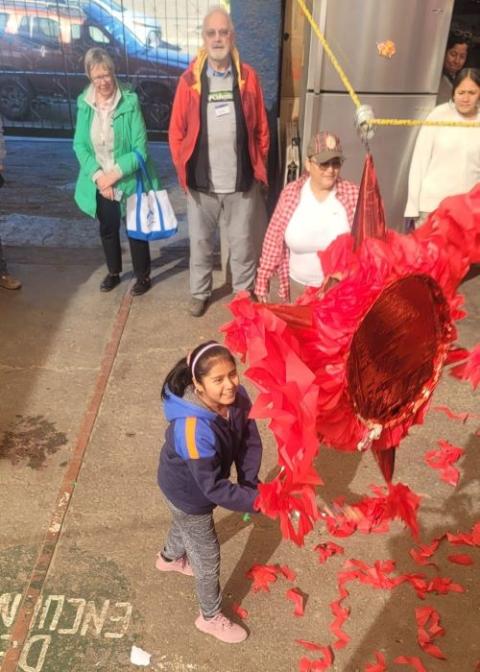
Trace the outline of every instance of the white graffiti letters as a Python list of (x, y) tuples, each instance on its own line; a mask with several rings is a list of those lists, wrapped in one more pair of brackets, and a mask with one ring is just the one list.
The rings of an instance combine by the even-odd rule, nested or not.
[(86, 605), (86, 600), (81, 598), (68, 598), (67, 602), (71, 605), (76, 606), (75, 616), (72, 624), (70, 628), (60, 628), (58, 631), (59, 634), (64, 635), (72, 635), (76, 634), (78, 630), (83, 617)]
[[(2, 620), (4, 626), (8, 628), (13, 624), (19, 604), (23, 595), (19, 594), (14, 595), (11, 593), (5, 593), (0, 596), (0, 612)], [(11, 608), (10, 606), (10, 602), (12, 602)]]
[[(36, 635), (30, 637), (27, 641), (22, 651), (18, 664), (19, 669), (25, 672), (41, 672), (51, 640), (51, 635)], [(35, 647), (36, 643), (40, 643), (40, 648)], [(32, 655), (30, 655), (32, 647), (34, 649)], [(36, 663), (32, 663), (34, 659)]]
[[(133, 608), (130, 602), (113, 602), (109, 598), (99, 602), (61, 595), (48, 595), (40, 598), (36, 604), (33, 614), (30, 635), (23, 648), (17, 668), (23, 672), (41, 672), (43, 668), (54, 633), (61, 636), (73, 636), (101, 638), (109, 640), (123, 638), (127, 633), (132, 617)], [(8, 629), (14, 624), (22, 598), (21, 593), (5, 593), (0, 595), (0, 662), (4, 655), (4, 651), (9, 647), (11, 638)], [(36, 631), (42, 631), (38, 634), (32, 634)]]

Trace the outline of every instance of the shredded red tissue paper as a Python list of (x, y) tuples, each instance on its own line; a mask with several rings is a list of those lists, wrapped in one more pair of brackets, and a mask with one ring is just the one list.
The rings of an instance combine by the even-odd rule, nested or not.
[(447, 658), (440, 649), (434, 642), (436, 639), (445, 635), (445, 630), (440, 624), (440, 617), (438, 612), (432, 607), (426, 606), (415, 609), (417, 625), (417, 640), (421, 648), (430, 656), (443, 660)]
[(469, 413), (465, 412), (455, 412), (450, 409), (447, 405), (438, 405), (434, 406), (432, 410), (445, 413), (450, 419), (454, 420), (458, 420), (464, 423), (469, 417)]
[(331, 611), (335, 618), (329, 627), (336, 639), (333, 644), (334, 649), (340, 649), (345, 647), (350, 640), (350, 636), (343, 631), (343, 626), (350, 614), (350, 609), (344, 606), (343, 601), (350, 595), (345, 585), (352, 581), (358, 581), (363, 584), (377, 588), (390, 590), (399, 585), (405, 580), (404, 577), (393, 577), (389, 576), (395, 571), (395, 564), (392, 560), (382, 561), (376, 561), (372, 566), (360, 560), (354, 559), (350, 559), (344, 563), (342, 571), (338, 572), (337, 577), (339, 598), (330, 604)]
[(333, 653), (330, 647), (322, 647), (318, 650), (322, 651), (323, 657), (318, 659), (310, 659), (305, 656), (300, 659), (299, 664), (299, 668), (300, 672), (311, 672), (320, 671), (326, 670), (332, 666), (334, 659)]
[(292, 601), (295, 605), (294, 614), (296, 616), (304, 616), (304, 597), (297, 588), (293, 588), (286, 591), (286, 595), (287, 599)]
[(420, 545), (410, 550), (410, 555), (413, 559), (418, 565), (434, 565), (435, 563), (431, 562), (431, 559), (437, 550), (446, 535), (442, 535), (441, 537), (436, 538), (429, 544)]
[(233, 611), (242, 619), (246, 619), (248, 616), (248, 611), (239, 604), (237, 603), (233, 603), (232, 606)]
[(246, 574), (247, 578), (251, 579), (253, 583), (252, 588), (254, 592), (269, 592), (270, 584), (274, 583), (278, 576), (285, 578), (288, 582), (294, 582), (296, 578), (296, 573), (287, 565), (268, 565), (254, 564)]
[(449, 532), (446, 536), (449, 543), (457, 545), (480, 546), (480, 522), (478, 522), (473, 525), (471, 532), (465, 533), (460, 533), (454, 534)]
[[(332, 536), (341, 537), (348, 537), (357, 531), (366, 533), (377, 532), (383, 533), (389, 530), (390, 522), (396, 519), (400, 520), (409, 527), (414, 537), (418, 537), (418, 528), (417, 513), (420, 502), (420, 497), (404, 484), (400, 483), (395, 484), (389, 483), (385, 487), (371, 486), (374, 497), (366, 497), (358, 502), (351, 505), (351, 509), (359, 514), (355, 520), (343, 513), (326, 517), (327, 530)], [(340, 511), (344, 503), (343, 499), (338, 499), (334, 504)]]
[(476, 389), (480, 383), (480, 344), (478, 344), (468, 354), (467, 361), (454, 367), (450, 372), (454, 376), (463, 380), (468, 380), (471, 384), (473, 389)]
[(376, 659), (376, 663), (369, 663), (364, 667), (364, 672), (387, 672), (387, 667), (385, 658), (384, 654), (378, 652), (374, 652)]
[(465, 450), (444, 440), (439, 440), (438, 443), (440, 450), (427, 451), (424, 456), (426, 464), (434, 469), (439, 470), (441, 474), (440, 478), (451, 486), (457, 486), (460, 474), (457, 468), (453, 466), (464, 454)]
[(330, 608), (332, 613), (335, 618), (330, 625), (330, 630), (336, 639), (333, 644), (334, 649), (340, 649), (345, 647), (351, 639), (349, 635), (343, 631), (343, 626), (350, 614), (350, 609), (342, 605), (343, 597), (339, 600), (335, 601), (330, 604)]
[(296, 579), (296, 572), (293, 570), (287, 565), (280, 565), (282, 566), (278, 566), (278, 568), (279, 572), (283, 575), (286, 580), (293, 583)]
[(329, 648), (309, 641), (307, 640), (300, 639), (296, 639), (295, 642), (296, 643), (306, 649), (312, 651), (324, 651)]
[(469, 351), (465, 348), (457, 347), (452, 347), (449, 351), (446, 358), (445, 362), (446, 366), (454, 363), (463, 362), (467, 359), (469, 355)]
[(467, 566), (473, 565), (474, 561), (472, 557), (466, 554), (456, 554), (447, 556), (448, 561), (457, 564)]
[(252, 588), (254, 592), (269, 592), (271, 584), (277, 580), (277, 570), (275, 566), (271, 565), (266, 565), (254, 564), (246, 574), (247, 578), (251, 579), (253, 582)]
[(316, 545), (313, 550), (318, 553), (318, 559), (321, 564), (326, 563), (327, 559), (337, 554), (344, 554), (344, 549), (342, 546), (338, 545), (333, 542), (327, 542)]
[(464, 587), (455, 582), (450, 577), (436, 577), (432, 579), (428, 579), (424, 574), (407, 573), (399, 577), (402, 581), (410, 584), (413, 588), (420, 599), (425, 599), (428, 593), (435, 593), (439, 595), (444, 595), (451, 592), (460, 593), (464, 592)]
[(427, 670), (424, 666), (422, 662), (418, 657), (410, 656), (411, 657), (405, 656), (399, 656), (394, 659), (394, 663), (401, 665), (409, 665), (417, 671), (415, 672), (427, 672)]

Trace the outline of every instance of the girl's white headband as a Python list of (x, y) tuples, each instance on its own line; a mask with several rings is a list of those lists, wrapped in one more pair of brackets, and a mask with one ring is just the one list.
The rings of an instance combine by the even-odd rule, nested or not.
[[(195, 377), (195, 367), (199, 359), (205, 352), (214, 347), (219, 347), (224, 349), (228, 351), (226, 347), (216, 342), (213, 342), (206, 345), (202, 348), (200, 350), (196, 355), (191, 365), (191, 369), (192, 377)], [(189, 357), (186, 361), (188, 362)]]

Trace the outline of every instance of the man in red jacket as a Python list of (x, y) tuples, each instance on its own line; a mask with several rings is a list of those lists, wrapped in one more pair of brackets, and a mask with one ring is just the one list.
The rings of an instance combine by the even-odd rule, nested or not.
[(260, 183), (267, 184), (266, 163), (269, 144), (269, 132), (262, 91), (258, 77), (252, 67), (240, 61), (234, 38), (234, 28), (229, 14), (222, 7), (215, 7), (205, 16), (202, 33), (204, 45), (197, 56), (180, 78), (174, 101), (169, 129), (169, 144), (180, 185), (187, 193), (187, 209), (190, 243), (190, 290), (192, 295), (189, 311), (192, 316), (200, 317), (206, 310), (212, 289), (213, 256), (217, 226), (221, 215), (225, 223), (230, 253), (233, 291), (253, 290), (259, 253), (257, 212), (262, 205)]

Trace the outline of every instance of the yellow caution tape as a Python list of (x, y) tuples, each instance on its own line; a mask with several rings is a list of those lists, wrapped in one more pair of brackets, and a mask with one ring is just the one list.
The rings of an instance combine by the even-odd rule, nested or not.
[[(297, 0), (297, 2), (318, 38), (345, 88), (349, 94), (357, 110), (362, 104), (347, 76), (334, 54), (326, 39), (303, 0)], [(417, 119), (413, 120), (409, 119), (377, 119), (375, 118), (368, 121), (369, 124), (379, 126), (429, 126), (452, 127), (480, 127), (480, 122), (458, 121), (443, 121), (423, 120)]]
[(349, 94), (353, 102), (357, 108), (360, 107), (361, 103), (348, 78), (335, 56), (326, 39), (305, 4), (304, 0), (297, 0), (297, 1), (322, 45), (329, 58), (333, 66), (337, 72), (342, 82)]
[(370, 124), (380, 126), (430, 126), (453, 127), (480, 127), (480, 122), (456, 121), (447, 121), (419, 119), (412, 120), (410, 119), (389, 119), (375, 118), (369, 121)]

